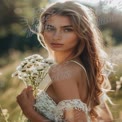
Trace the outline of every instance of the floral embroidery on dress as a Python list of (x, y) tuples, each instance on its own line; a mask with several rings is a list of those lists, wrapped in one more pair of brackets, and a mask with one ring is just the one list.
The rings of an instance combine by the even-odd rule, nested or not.
[(61, 120), (60, 121), (64, 118), (63, 117), (64, 110), (67, 110), (72, 108), (77, 110), (85, 112), (86, 116), (87, 114), (88, 122), (89, 122), (90, 118), (88, 115), (88, 111), (89, 112), (86, 104), (84, 103), (79, 99), (74, 99), (70, 100), (64, 100), (58, 103), (56, 108), (55, 117), (55, 121)]
[(40, 94), (39, 92), (38, 96), (36, 100), (36, 104), (35, 102), (34, 108), (35, 106), (38, 112), (46, 117), (51, 120), (54, 120), (54, 115), (56, 104), (52, 99), (52, 98), (48, 96), (48, 94), (44, 91), (40, 91)]
[(64, 122), (64, 118), (63, 116), (64, 110), (72, 108), (79, 110), (84, 111), (87, 117), (87, 121), (88, 120), (87, 122), (92, 122), (90, 120), (89, 112), (86, 104), (84, 103), (79, 99), (66, 100), (60, 101), (57, 105), (55, 102), (46, 92), (42, 90), (38, 95), (37, 100), (36, 98), (36, 102), (34, 106), (35, 106), (38, 112), (46, 117), (50, 120), (54, 121), (55, 122)]

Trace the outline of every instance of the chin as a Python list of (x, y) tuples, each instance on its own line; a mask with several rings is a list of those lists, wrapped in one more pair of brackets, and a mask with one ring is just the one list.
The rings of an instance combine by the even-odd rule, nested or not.
[(52, 51), (66, 51), (61, 49), (55, 49), (57, 48), (53, 49), (55, 48), (51, 48)]

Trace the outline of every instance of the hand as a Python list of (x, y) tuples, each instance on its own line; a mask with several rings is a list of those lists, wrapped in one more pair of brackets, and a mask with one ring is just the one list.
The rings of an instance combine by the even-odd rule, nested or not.
[(35, 111), (33, 106), (35, 102), (35, 100), (33, 94), (32, 88), (33, 87), (29, 86), (23, 90), (20, 95), (17, 96), (17, 101), (22, 110), (24, 114), (28, 119), (29, 115), (30, 117), (31, 111)]
[(45, 121), (49, 122), (48, 121), (50, 122), (50, 120), (49, 120), (37, 112), (35, 110), (33, 106), (35, 102), (34, 96), (33, 95), (33, 91), (31, 86), (30, 86), (26, 88), (21, 92), (21, 94), (17, 96), (17, 101), (23, 112), (26, 117), (32, 122), (45, 122), (43, 121), (47, 122)]

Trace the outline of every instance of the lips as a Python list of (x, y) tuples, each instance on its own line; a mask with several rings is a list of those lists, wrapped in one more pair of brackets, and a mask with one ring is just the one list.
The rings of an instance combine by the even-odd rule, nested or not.
[(60, 43), (51, 43), (51, 44), (54, 48), (58, 48), (64, 45)]
[(58, 43), (51, 43), (51, 45), (62, 45), (64, 44)]

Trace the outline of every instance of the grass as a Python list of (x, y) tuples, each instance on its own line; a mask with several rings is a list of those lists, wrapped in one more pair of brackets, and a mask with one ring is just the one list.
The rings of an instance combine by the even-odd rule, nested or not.
[[(19, 52), (13, 52), (7, 57), (2, 58), (2, 60), (0, 60), (0, 67), (1, 65), (0, 73), (1, 71), (2, 75), (0, 75), (0, 104), (2, 107), (2, 109), (8, 109), (9, 117), (9, 121), (12, 122), (24, 122), (24, 118), (17, 118), (20, 117), (21, 111), (19, 107), (16, 102), (16, 97), (22, 90), (25, 87), (23, 82), (19, 80), (16, 78), (11, 78), (11, 74), (14, 72), (16, 67), (20, 62), (23, 58), (29, 55), (36, 53), (36, 52), (33, 53), (29, 51), (23, 54)], [(115, 67), (116, 73), (111, 74), (111, 75), (109, 78), (111, 82), (112, 86), (112, 87), (115, 91), (115, 88), (116, 84), (115, 81), (119, 80), (120, 76), (122, 76), (122, 64), (121, 62), (122, 56), (118, 54), (121, 53), (119, 52), (122, 48), (122, 45), (120, 46), (112, 48), (115, 50), (112, 50), (111, 49), (107, 50), (108, 54), (113, 56), (111, 57), (115, 64), (117, 61), (118, 65), (118, 66)], [(118, 119), (122, 119), (122, 98), (121, 100), (122, 92), (122, 87), (117, 94), (115, 92), (113, 93), (109, 93), (109, 95), (114, 103), (118, 105), (115, 106), (109, 105), (115, 120), (115, 122), (119, 122), (122, 121)], [(4, 122), (3, 118), (0, 114), (0, 122)], [(3, 60), (6, 60), (9, 59), (9, 62), (3, 63), (3, 66), (2, 64)], [(39, 53), (44, 55), (45, 51), (41, 50)], [(118, 50), (118, 53), (117, 52)]]

